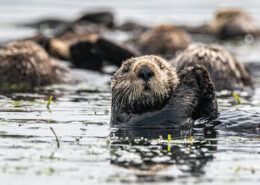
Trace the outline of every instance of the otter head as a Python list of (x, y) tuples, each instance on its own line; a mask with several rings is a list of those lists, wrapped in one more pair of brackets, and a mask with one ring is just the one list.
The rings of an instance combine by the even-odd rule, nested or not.
[(163, 59), (156, 56), (151, 55), (149, 56), (144, 56), (140, 57), (132, 58), (124, 62), (118, 71), (113, 75), (111, 84), (112, 90), (112, 104), (116, 106), (120, 106), (121, 108), (134, 113), (141, 113), (150, 110), (154, 110), (164, 105), (171, 97), (174, 89), (178, 82), (178, 78), (174, 67), (169, 63)]
[(213, 27), (215, 27), (215, 29), (220, 29), (222, 25), (229, 24), (231, 23), (237, 19), (242, 16), (249, 16), (246, 13), (239, 9), (233, 8), (224, 8), (220, 9), (216, 12), (214, 21), (213, 22)]

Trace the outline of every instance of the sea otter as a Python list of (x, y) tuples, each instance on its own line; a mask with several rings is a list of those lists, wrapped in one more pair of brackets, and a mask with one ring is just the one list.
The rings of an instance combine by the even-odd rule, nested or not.
[(70, 80), (70, 74), (68, 69), (57, 61), (49, 57), (49, 56), (44, 49), (34, 42), (30, 41), (18, 41), (9, 43), (1, 47), (0, 52), (0, 82), (2, 87), (11, 86), (30, 88), (37, 86), (50, 84), (53, 83), (57, 83), (66, 82)]
[(75, 21), (73, 22), (80, 22), (91, 23), (103, 25), (109, 28), (112, 28), (114, 25), (114, 16), (112, 12), (106, 11), (98, 11), (96, 12), (90, 12), (86, 13), (80, 17)]
[(187, 48), (191, 41), (190, 37), (183, 31), (180, 29), (174, 26), (170, 25), (158, 25), (160, 26), (155, 26), (155, 27), (140, 35), (137, 39), (137, 46), (143, 55), (144, 54), (153, 54), (162, 56), (167, 59), (169, 59), (175, 56), (176, 52), (181, 51)]
[(87, 40), (80, 41), (70, 46), (70, 54), (72, 63), (76, 66), (82, 68), (96, 70), (101, 71), (104, 62), (108, 62), (110, 64), (120, 67), (123, 61), (127, 59), (138, 55), (136, 52), (118, 43), (113, 42), (105, 38), (101, 37), (100, 37), (94, 42), (90, 42)]
[(214, 84), (217, 91), (226, 90), (249, 90), (249, 91), (253, 90), (253, 83), (250, 75), (242, 63), (240, 62), (227, 51), (220, 47), (216, 45), (191, 45), (184, 51), (175, 58), (172, 62), (178, 71), (181, 71), (187, 67), (191, 66), (195, 66), (198, 64), (203, 65), (208, 71)]
[(117, 66), (121, 66), (122, 61), (137, 55), (137, 53), (125, 47), (120, 44), (116, 43), (97, 34), (83, 33), (67, 32), (64, 34), (62, 34), (53, 38), (48, 38), (42, 35), (37, 35), (34, 37), (32, 37), (25, 40), (31, 40), (36, 42), (42, 45), (51, 56), (64, 60), (68, 60), (72, 62), (76, 67), (81, 68), (102, 71), (104, 61)]
[(59, 34), (53, 37), (49, 37), (41, 33), (38, 33), (31, 37), (26, 38), (21, 40), (22, 41), (32, 41), (37, 43), (43, 47), (48, 53), (50, 55), (56, 58), (63, 60), (70, 60), (70, 46), (82, 40), (87, 40), (94, 43), (97, 40), (98, 36), (97, 34), (92, 34), (87, 32), (85, 33), (70, 31), (69, 31), (62, 34)]
[(233, 8), (222, 8), (217, 11), (215, 17), (214, 21), (212, 22), (211, 27), (214, 31), (217, 36), (223, 39), (242, 36), (247, 36), (245, 35), (250, 34), (255, 35), (260, 33), (260, 32), (259, 28), (253, 19), (245, 12), (239, 9)]
[(217, 102), (215, 96), (213, 84), (206, 69), (200, 65), (186, 68), (178, 74), (173, 66), (165, 60), (157, 56), (150, 55), (148, 56), (144, 56), (132, 58), (124, 62), (119, 70), (114, 75), (111, 80), (112, 94), (111, 117), (111, 126), (130, 127), (142, 127), (171, 128), (190, 125), (198, 118), (213, 118), (217, 116), (218, 112)]
[(216, 11), (215, 15), (214, 20), (210, 23), (198, 26), (181, 26), (183, 29), (191, 33), (207, 34), (214, 35), (219, 38), (222, 39), (232, 39), (246, 36), (247, 35), (260, 36), (260, 30), (256, 23), (247, 13), (240, 9), (236, 8), (222, 8)]
[(98, 36), (97, 34), (83, 33), (70, 32), (66, 32), (66, 33), (59, 35), (49, 39), (48, 47), (47, 50), (50, 55), (57, 58), (65, 60), (70, 60), (70, 46), (73, 45), (73, 44), (83, 40), (86, 40), (93, 43), (97, 40)]

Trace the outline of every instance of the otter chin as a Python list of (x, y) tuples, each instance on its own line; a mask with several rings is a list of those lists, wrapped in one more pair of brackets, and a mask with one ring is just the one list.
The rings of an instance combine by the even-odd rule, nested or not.
[(214, 92), (214, 87), (207, 71), (205, 68), (199, 65), (187, 68), (178, 74), (173, 66), (161, 57), (150, 55), (146, 56), (136, 57), (125, 61), (112, 78), (111, 84), (112, 90), (112, 104), (111, 125), (116, 126), (137, 127), (174, 127), (187, 124), (189, 125), (196, 119), (204, 117), (204, 118), (215, 117), (217, 114), (217, 104)]

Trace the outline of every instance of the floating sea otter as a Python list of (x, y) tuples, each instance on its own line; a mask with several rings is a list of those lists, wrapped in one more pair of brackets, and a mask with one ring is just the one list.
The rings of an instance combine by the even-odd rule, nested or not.
[(76, 67), (81, 68), (94, 70), (101, 71), (103, 66), (104, 61), (117, 66), (121, 66), (122, 61), (137, 55), (136, 53), (125, 47), (120, 44), (116, 43), (98, 35), (99, 34), (79, 33), (71, 32), (67, 32), (61, 35), (52, 38), (48, 38), (42, 35), (38, 35), (25, 40), (31, 40), (36, 42), (42, 45), (50, 55), (56, 57), (60, 59), (67, 60), (71, 61)]
[(231, 8), (224, 8), (217, 11), (215, 18), (211, 26), (217, 36), (224, 39), (227, 38), (237, 37), (240, 36), (244, 36), (248, 34), (257, 35), (259, 35), (260, 31), (257, 25), (251, 17), (245, 12), (239, 9)]
[(216, 12), (214, 20), (209, 24), (202, 25), (197, 27), (193, 27), (185, 26), (181, 28), (183, 28), (189, 32), (192, 33), (211, 34), (216, 36), (221, 39), (231, 39), (239, 37), (243, 37), (249, 34), (255, 36), (260, 36), (260, 30), (259, 28), (253, 19), (245, 12), (239, 9), (235, 8), (221, 8)]
[(153, 28), (142, 34), (137, 38), (137, 43), (136, 41), (137, 46), (143, 55), (144, 54), (153, 54), (162, 56), (168, 59), (169, 59), (175, 56), (177, 52), (186, 49), (191, 42), (191, 40), (189, 36), (184, 32), (180, 29), (174, 26), (170, 25), (160, 25)]
[(191, 45), (184, 51), (175, 58), (172, 62), (178, 71), (181, 71), (187, 67), (191, 66), (195, 66), (198, 64), (203, 65), (208, 71), (214, 84), (217, 91), (224, 90), (253, 90), (253, 83), (249, 73), (241, 62), (240, 62), (228, 52), (218, 46), (214, 45)]
[(16, 42), (12, 42), (0, 48), (0, 82), (2, 87), (10, 86), (14, 86), (14, 85), (18, 88), (31, 88), (35, 86), (51, 84), (52, 83), (57, 83), (66, 82), (70, 80), (70, 74), (68, 69), (57, 61), (49, 57), (45, 50), (35, 43), (31, 41), (20, 41)]
[(145, 56), (133, 58), (128, 60), (123, 63), (121, 68), (116, 72), (112, 79), (111, 85), (112, 89), (112, 103), (111, 124), (112, 126), (135, 127), (155, 127), (159, 128), (176, 127), (191, 125), (195, 119), (202, 118), (214, 118), (218, 114), (218, 110), (214, 90), (214, 86), (211, 81), (207, 71), (204, 67), (198, 65), (186, 68), (177, 75), (175, 68), (162, 58), (151, 55), (149, 56)]
[(96, 41), (94, 42), (90, 42), (87, 40), (80, 41), (70, 46), (70, 51), (71, 59), (72, 63), (76, 65), (77, 67), (89, 69), (100, 70), (102, 68), (104, 61), (117, 66), (120, 67), (123, 61), (127, 59), (132, 57), (137, 56), (137, 53), (122, 45), (114, 42), (102, 37), (98, 37)]
[(71, 45), (72, 45), (80, 41), (81, 41), (85, 40), (93, 43), (98, 39), (98, 35), (94, 34), (79, 33), (71, 32), (67, 32), (63, 34), (50, 39), (49, 44), (49, 51), (50, 55), (51, 55), (58, 58), (66, 60), (70, 60), (71, 58), (70, 49)]
[(69, 31), (69, 32), (64, 33), (53, 37), (48, 37), (41, 33), (38, 33), (32, 37), (26, 38), (21, 41), (33, 41), (37, 43), (43, 47), (51, 56), (64, 60), (70, 60), (70, 46), (78, 42), (83, 40), (87, 40), (90, 42), (94, 42), (97, 40), (98, 36), (97, 34), (85, 33), (81, 33)]

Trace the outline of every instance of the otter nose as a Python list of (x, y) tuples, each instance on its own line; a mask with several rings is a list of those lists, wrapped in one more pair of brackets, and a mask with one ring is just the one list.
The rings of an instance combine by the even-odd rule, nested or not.
[(143, 79), (143, 80), (147, 81), (152, 77), (154, 76), (154, 72), (146, 65), (145, 65), (141, 67), (138, 73), (138, 77)]

